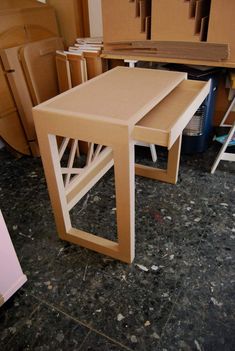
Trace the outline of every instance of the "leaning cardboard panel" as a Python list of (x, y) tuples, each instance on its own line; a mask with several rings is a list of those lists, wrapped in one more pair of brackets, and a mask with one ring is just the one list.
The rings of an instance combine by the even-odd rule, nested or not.
[(70, 71), (69, 62), (67, 59), (67, 56), (65, 52), (63, 51), (57, 51), (56, 54), (56, 66), (58, 79), (59, 89), (60, 93), (61, 93), (71, 88), (72, 88), (71, 77)]
[(61, 38), (50, 38), (48, 39), (31, 43), (22, 47), (20, 51), (20, 55), (26, 78), (32, 98), (34, 105), (44, 101), (58, 94), (59, 92), (57, 78), (56, 65), (55, 60), (56, 50), (63, 50), (63, 42)]
[(146, 32), (141, 31), (143, 28), (142, 24), (143, 20), (140, 15), (140, 11), (136, 14), (136, 3), (140, 10), (140, 1), (130, 2), (127, 0), (102, 0), (103, 31), (104, 41), (105, 44), (109, 42), (115, 41), (126, 40), (143, 40), (147, 39)]
[(33, 106), (29, 91), (27, 86), (21, 64), (19, 60), (19, 51), (22, 46), (17, 46), (12, 48), (4, 49), (1, 52), (1, 57), (4, 67), (9, 84), (14, 97), (17, 108), (20, 115), (21, 120), (26, 136), (27, 140), (32, 140), (36, 139), (36, 135), (34, 125), (32, 114), (32, 108)]
[(9, 89), (7, 78), (5, 72), (3, 72), (3, 68), (1, 64), (1, 59), (0, 62), (0, 138), (2, 138), (5, 143), (9, 145), (17, 151), (24, 154), (30, 154), (30, 152), (20, 120), (20, 118), (11, 93)]
[(224, 43), (228, 43), (230, 48), (230, 56), (229, 61), (235, 63), (235, 0), (225, 0), (227, 1), (219, 0), (212, 0), (211, 3), (210, 17), (209, 22), (208, 35), (207, 42)]
[(163, 40), (190, 41), (199, 41), (200, 37), (197, 33), (195, 36), (195, 18), (193, 12), (193, 17), (190, 16), (190, 2), (186, 1), (178, 0), (152, 0), (152, 14), (151, 35), (151, 39), (156, 40)]

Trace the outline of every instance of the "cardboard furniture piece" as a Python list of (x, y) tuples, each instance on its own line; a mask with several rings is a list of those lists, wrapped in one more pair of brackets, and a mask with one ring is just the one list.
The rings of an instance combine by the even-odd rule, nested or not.
[[(190, 81), (185, 73), (136, 68), (117, 67), (44, 103), (37, 106), (33, 109), (34, 119), (44, 168), (57, 228), (60, 238), (69, 241), (129, 263), (133, 261), (135, 255), (134, 194), (134, 174), (172, 183), (177, 181), (180, 154), (181, 138), (182, 132), (195, 112), (209, 93), (210, 82)], [(76, 204), (89, 190), (114, 164), (116, 199), (118, 241), (113, 241), (72, 227), (69, 212)], [(161, 169), (134, 164), (134, 140), (163, 145), (169, 149), (167, 169)], [(88, 141), (93, 146), (88, 154), (89, 161), (82, 170), (70, 163), (65, 167), (61, 161), (65, 149), (63, 145), (58, 144), (57, 135), (62, 136), (67, 139)]]
[(0, 270), (0, 306), (10, 298), (27, 280), (27, 277), (23, 273), (17, 257), (12, 243), (0, 209), (0, 265), (1, 269)]

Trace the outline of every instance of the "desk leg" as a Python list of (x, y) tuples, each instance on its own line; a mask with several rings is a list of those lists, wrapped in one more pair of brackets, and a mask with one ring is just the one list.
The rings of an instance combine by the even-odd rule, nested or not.
[(124, 143), (113, 148), (114, 161), (115, 183), (116, 197), (117, 219), (118, 238), (119, 252), (119, 259), (125, 262), (130, 263), (133, 261), (135, 253), (135, 233), (134, 229), (135, 225), (134, 220), (135, 220), (134, 191), (134, 142), (124, 144)]
[(177, 182), (180, 157), (182, 135), (180, 135), (172, 146), (168, 153), (168, 158), (167, 169), (163, 169), (152, 167), (147, 166), (139, 164), (135, 164), (135, 172), (137, 175), (149, 178), (155, 179), (161, 181), (170, 183), (174, 184)]
[[(72, 180), (71, 184), (66, 187), (63, 180), (62, 173), (62, 167), (60, 161), (60, 153), (56, 136), (51, 134), (48, 135), (38, 121), (38, 126), (37, 130), (43, 164), (56, 223), (58, 232), (60, 238), (112, 257), (128, 263), (131, 263), (134, 258), (134, 143), (128, 143), (128, 132), (120, 133), (121, 146), (119, 141), (110, 147), (105, 148), (95, 160), (94, 162), (87, 166), (86, 171), (81, 174), (78, 178)], [(84, 195), (107, 171), (113, 164), (114, 159), (117, 215), (118, 241), (112, 241), (99, 236), (72, 227), (69, 212), (73, 207)], [(123, 140), (127, 140), (126, 144)]]

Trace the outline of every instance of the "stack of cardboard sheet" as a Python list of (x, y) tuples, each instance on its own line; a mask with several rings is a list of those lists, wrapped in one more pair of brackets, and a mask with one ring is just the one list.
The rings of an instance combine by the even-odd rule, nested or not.
[(117, 55), (140, 56), (161, 57), (202, 60), (219, 61), (228, 59), (229, 55), (229, 49), (228, 44), (211, 43), (203, 42), (195, 42), (173, 41), (159, 41), (147, 40), (145, 41), (131, 41), (113, 42), (107, 43), (108, 50), (105, 50), (104, 53), (107, 54), (112, 53)]
[(67, 51), (57, 51), (56, 58), (56, 64), (60, 90), (61, 92), (65, 91), (90, 79), (102, 73), (104, 69), (102, 60), (100, 56), (103, 45), (103, 40), (100, 36), (95, 38), (78, 38), (74, 44), (74, 45), (69, 47)]
[(75, 43), (74, 46), (70, 46), (69, 49), (69, 51), (79, 50), (83, 51), (87, 52), (85, 51), (99, 52), (103, 47), (103, 37), (91, 37), (87, 38), (77, 38)]

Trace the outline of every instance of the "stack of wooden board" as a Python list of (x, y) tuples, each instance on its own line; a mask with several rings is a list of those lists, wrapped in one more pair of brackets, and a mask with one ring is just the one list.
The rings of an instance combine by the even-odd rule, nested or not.
[(103, 38), (101, 37), (90, 37), (86, 38), (77, 38), (76, 41), (73, 46), (69, 46), (69, 51), (74, 51), (78, 50), (85, 51), (99, 52), (102, 50), (103, 46)]
[(68, 51), (57, 51), (56, 56), (56, 63), (60, 92), (65, 91), (86, 81), (100, 74), (104, 71), (104, 63), (100, 57), (101, 51), (103, 47), (103, 39), (99, 37), (100, 38), (78, 38), (74, 44), (74, 45), (69, 47)]

